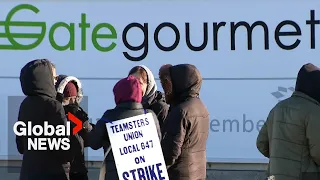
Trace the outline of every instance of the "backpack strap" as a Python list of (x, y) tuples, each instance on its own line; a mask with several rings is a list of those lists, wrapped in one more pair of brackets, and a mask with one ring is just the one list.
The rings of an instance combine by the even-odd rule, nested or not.
[(105, 180), (106, 170), (106, 166), (105, 162), (106, 158), (109, 153), (111, 149), (111, 145), (110, 145), (105, 153), (104, 158), (102, 165), (100, 169), (99, 180)]
[[(102, 165), (100, 169), (99, 180), (105, 180), (106, 170), (106, 166), (105, 161), (108, 155), (111, 150), (111, 143), (110, 145), (106, 151), (104, 155), (104, 157)], [(102, 120), (106, 123), (111, 123), (112, 125), (112, 121), (105, 118), (101, 118), (100, 120)]]

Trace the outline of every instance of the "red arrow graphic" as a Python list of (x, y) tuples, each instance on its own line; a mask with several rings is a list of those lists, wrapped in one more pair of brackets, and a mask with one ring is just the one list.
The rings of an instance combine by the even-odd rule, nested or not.
[(76, 126), (76, 127), (73, 128), (73, 135), (79, 132), (82, 128), (82, 121), (77, 118), (77, 117), (72, 114), (73, 113), (68, 112), (68, 119), (77, 125)]

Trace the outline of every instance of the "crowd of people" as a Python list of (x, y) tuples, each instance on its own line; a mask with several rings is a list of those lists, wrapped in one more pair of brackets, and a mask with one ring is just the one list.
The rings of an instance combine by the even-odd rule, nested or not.
[[(120, 80), (116, 83), (113, 89), (115, 108), (106, 110), (101, 119), (95, 124), (89, 122), (88, 114), (79, 106), (83, 95), (81, 83), (79, 79), (73, 76), (63, 75), (57, 75), (56, 68), (53, 63), (45, 59), (38, 59), (27, 63), (21, 70), (20, 75), (21, 88), (26, 97), (20, 106), (18, 121), (30, 121), (34, 124), (43, 125), (44, 119), (54, 125), (66, 125), (69, 111), (83, 122), (83, 128), (74, 135), (69, 136), (71, 144), (70, 150), (44, 151), (27, 150), (25, 137), (16, 136), (17, 149), (23, 156), (20, 180), (88, 180), (88, 171), (85, 164), (84, 149), (89, 147), (95, 150), (103, 148), (105, 154), (100, 174), (100, 180), (119, 180), (110, 141), (105, 120), (115, 121), (143, 114), (147, 112), (152, 113), (170, 180), (206, 180), (206, 143), (209, 131), (209, 113), (199, 96), (202, 83), (202, 78), (200, 72), (194, 65), (188, 64), (171, 65), (167, 63), (160, 68), (158, 73), (164, 92), (158, 91), (153, 72), (144, 65), (134, 67)], [(320, 69), (313, 64), (309, 63), (302, 66), (297, 77), (295, 91), (291, 97), (278, 103), (271, 111), (257, 138), (257, 148), (265, 157), (269, 158), (268, 173), (269, 179), (284, 180), (316, 180), (320, 179), (320, 123)]]
[(174, 180), (184, 179), (189, 180), (206, 180), (206, 143), (209, 131), (209, 113), (199, 97), (202, 80), (200, 72), (194, 65), (188, 64), (171, 65), (167, 64), (162, 66), (158, 73), (164, 92), (158, 91), (154, 76), (150, 69), (143, 65), (134, 67), (120, 80), (116, 83), (113, 89), (115, 108), (106, 110), (101, 119), (95, 124), (89, 122), (88, 114), (80, 106), (83, 94), (81, 83), (79, 79), (73, 76), (57, 74), (55, 65), (47, 59), (39, 59), (28, 62), (21, 70), (20, 75), (21, 88), (26, 97), (20, 105), (18, 121), (32, 121), (32, 125), (43, 125), (45, 120), (55, 126), (67, 124), (69, 111), (82, 121), (83, 126), (81, 130), (74, 135), (68, 136), (71, 146), (70, 150), (28, 150), (26, 146), (27, 142), (27, 137), (16, 136), (17, 149), (23, 156), (22, 165), (20, 175), (20, 180), (88, 180), (88, 171), (85, 163), (84, 148), (89, 147), (95, 150), (103, 148), (105, 157), (100, 174), (100, 180), (118, 180), (118, 176), (114, 157), (112, 152), (105, 119), (109, 121), (115, 121), (143, 114), (147, 112), (152, 114), (161, 145), (169, 179)]

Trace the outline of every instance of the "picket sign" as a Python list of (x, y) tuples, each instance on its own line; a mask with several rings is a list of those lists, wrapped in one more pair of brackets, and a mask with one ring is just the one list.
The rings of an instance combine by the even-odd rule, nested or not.
[(159, 138), (157, 132), (153, 117), (151, 113), (148, 113), (140, 115), (107, 123), (106, 124), (107, 129), (117, 169), (118, 175), (120, 180), (133, 180), (146, 179), (169, 180)]

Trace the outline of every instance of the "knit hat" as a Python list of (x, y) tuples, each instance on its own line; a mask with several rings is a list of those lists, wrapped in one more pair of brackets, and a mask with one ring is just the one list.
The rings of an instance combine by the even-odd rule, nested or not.
[(73, 82), (69, 82), (66, 86), (63, 93), (64, 95), (64, 97), (68, 97), (77, 96), (77, 88)]
[(116, 105), (117, 105), (124, 102), (132, 102), (141, 103), (142, 99), (142, 91), (140, 83), (138, 79), (132, 75), (130, 75), (126, 78), (122, 79), (116, 83), (116, 84), (113, 89), (114, 97)]

